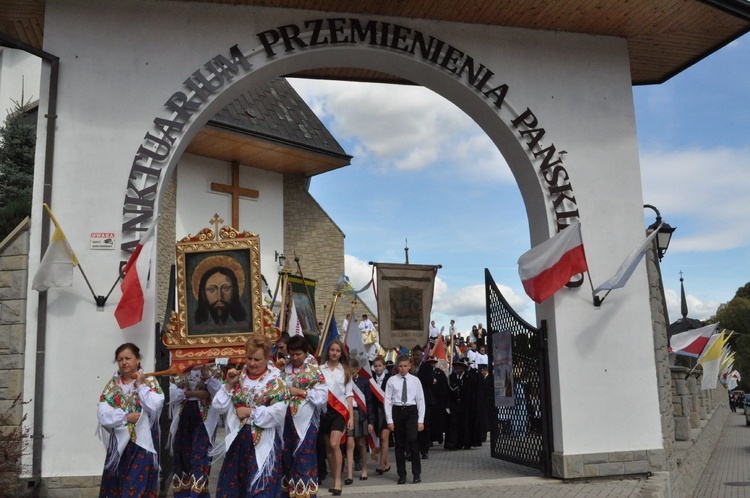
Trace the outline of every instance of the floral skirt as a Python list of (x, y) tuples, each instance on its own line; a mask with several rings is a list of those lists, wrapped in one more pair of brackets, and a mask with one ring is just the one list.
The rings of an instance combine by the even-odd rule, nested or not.
[(287, 411), (284, 430), (282, 497), (299, 498), (309, 498), (317, 495), (318, 487), (317, 446), (318, 429), (317, 425), (311, 423), (301, 444), (299, 436), (296, 431), (291, 413)]
[(275, 440), (270, 463), (265, 476), (258, 479), (255, 484), (251, 485), (259, 470), (255, 456), (255, 448), (252, 437), (252, 426), (248, 424), (242, 426), (227, 452), (219, 476), (216, 491), (216, 498), (274, 498), (279, 496), (281, 492), (281, 472), (282, 468), (281, 447), (281, 439)]
[(180, 417), (179, 425), (175, 434), (173, 444), (174, 457), (173, 461), (174, 473), (172, 480), (172, 488), (175, 498), (209, 498), (208, 481), (210, 473), (210, 458), (208, 454), (210, 443), (197, 401), (190, 401), (183, 407)]
[(152, 498), (157, 497), (158, 475), (159, 469), (155, 462), (155, 455), (136, 445), (133, 441), (129, 441), (122, 454), (116, 469), (105, 469), (101, 478), (100, 497), (115, 498), (133, 496)]

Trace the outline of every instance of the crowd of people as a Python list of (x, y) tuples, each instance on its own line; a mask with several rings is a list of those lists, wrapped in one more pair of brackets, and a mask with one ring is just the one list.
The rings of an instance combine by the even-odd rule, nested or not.
[[(172, 489), (175, 497), (207, 497), (212, 463), (222, 465), (217, 475), (216, 497), (315, 497), (324, 481), (329, 483), (328, 492), (341, 496), (344, 486), (354, 484), (354, 472), (359, 472), (358, 480), (368, 480), (368, 458), (375, 461), (374, 472), (381, 476), (391, 471), (388, 448), (394, 446), (397, 484), (407, 481), (407, 462), (411, 463), (412, 482), (421, 483), (422, 460), (429, 458), (429, 448), (442, 443), (446, 450), (470, 449), (485, 442), (492, 402), (492, 383), (483, 344), (477, 339), (467, 347), (467, 354), (454, 362), (451, 374), (435, 367), (438, 359), (425, 355), (420, 345), (391, 362), (378, 354), (371, 359), (372, 382), (359, 375), (361, 364), (348, 357), (345, 345), (339, 340), (331, 341), (319, 359), (312, 356), (304, 336), (285, 336), (274, 345), (261, 335), (251, 335), (246, 344), (246, 359), (243, 366), (202, 365), (170, 379), (169, 413), (172, 420), (167, 443), (173, 454)], [(107, 450), (101, 485), (101, 496), (156, 496), (159, 470), (158, 451), (160, 446), (158, 424), (165, 397), (156, 378), (145, 375), (140, 365), (141, 356), (137, 345), (128, 342), (115, 350), (116, 372), (101, 394), (98, 415)], [(217, 436), (219, 426), (224, 425), (223, 437)], [(354, 390), (362, 395), (355, 401)]]

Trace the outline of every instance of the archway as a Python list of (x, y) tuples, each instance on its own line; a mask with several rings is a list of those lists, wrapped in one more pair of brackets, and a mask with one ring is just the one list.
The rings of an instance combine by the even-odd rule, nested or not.
[[(321, 67), (355, 67), (389, 73), (424, 86), (452, 102), (476, 122), (506, 158), (523, 197), (532, 234), (541, 239), (549, 237), (549, 215), (543, 190), (530, 155), (540, 158), (538, 162), (560, 164), (561, 158), (551, 159), (555, 147), (545, 153), (542, 146), (543, 128), (537, 128), (537, 120), (530, 111), (518, 112), (506, 101), (507, 84), (489, 88), (483, 92), (477, 89), (476, 79), (467, 84), (451, 72), (438, 69), (432, 64), (421, 62), (402, 53), (353, 47), (337, 47), (317, 51), (294, 53), (288, 56), (264, 60), (265, 64), (243, 75), (224, 72), (223, 76), (216, 76), (216, 69), (222, 66), (212, 61), (214, 78), (224, 81), (210, 92), (212, 77), (205, 77), (200, 87), (194, 89), (193, 96), (171, 97), (170, 102), (183, 104), (170, 119), (178, 119), (181, 111), (200, 107), (185, 120), (185, 126), (180, 128), (179, 140), (169, 147), (169, 159), (165, 158), (162, 178), (169, 178), (189, 141), (216, 112), (246, 89), (275, 77)], [(223, 58), (223, 67), (228, 69), (234, 64), (233, 72), (240, 73), (240, 67), (255, 65), (262, 51), (250, 50), (254, 55), (243, 60), (238, 48), (233, 46), (230, 59)], [(196, 95), (203, 95), (204, 105), (191, 104)], [(159, 190), (158, 205), (163, 201), (164, 189)], [(200, 79), (195, 72), (192, 86)], [(479, 70), (475, 74), (477, 79), (483, 73)], [(362, 56), (363, 51), (367, 53), (367, 57)], [(542, 171), (551, 166), (547, 164)]]

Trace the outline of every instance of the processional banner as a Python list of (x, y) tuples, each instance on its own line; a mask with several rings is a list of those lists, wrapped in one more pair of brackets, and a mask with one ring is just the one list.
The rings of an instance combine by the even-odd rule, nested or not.
[(376, 263), (378, 303), (379, 331), (380, 343), (383, 348), (389, 349), (401, 346), (410, 349), (416, 345), (425, 346), (429, 335), (428, 326), (430, 319), (433, 298), (435, 277), (437, 266), (421, 265)]

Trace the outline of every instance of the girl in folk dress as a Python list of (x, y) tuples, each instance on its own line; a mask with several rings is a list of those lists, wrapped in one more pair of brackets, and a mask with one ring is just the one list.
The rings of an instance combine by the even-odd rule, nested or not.
[(100, 487), (100, 496), (109, 498), (125, 496), (156, 497), (159, 467), (157, 451), (159, 447), (158, 424), (160, 414), (164, 401), (164, 395), (155, 377), (146, 377), (140, 366), (141, 357), (139, 348), (135, 344), (127, 343), (118, 347), (115, 353), (115, 360), (118, 365), (118, 370), (107, 384), (100, 397), (98, 408), (98, 418), (100, 427), (108, 433), (107, 455)]

